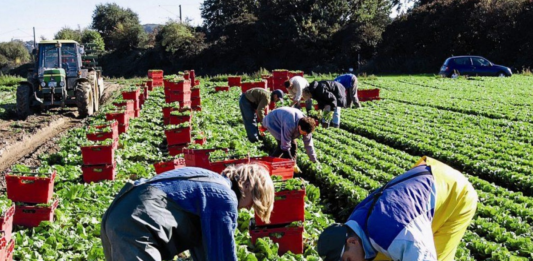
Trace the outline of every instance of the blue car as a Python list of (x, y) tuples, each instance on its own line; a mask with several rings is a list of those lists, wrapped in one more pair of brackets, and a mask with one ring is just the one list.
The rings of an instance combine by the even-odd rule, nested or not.
[(512, 76), (512, 72), (510, 68), (503, 66), (494, 64), (483, 57), (479, 56), (455, 56), (447, 59), (446, 60), (440, 70), (439, 75), (446, 77), (451, 77), (459, 75), (480, 76), (491, 76), (508, 77)]

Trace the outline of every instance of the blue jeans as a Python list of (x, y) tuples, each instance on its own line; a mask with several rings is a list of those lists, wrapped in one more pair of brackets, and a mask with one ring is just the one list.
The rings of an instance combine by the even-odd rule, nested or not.
[(250, 142), (259, 142), (259, 133), (257, 123), (257, 118), (253, 104), (247, 99), (244, 94), (242, 94), (239, 101), (239, 105), (241, 112), (246, 132), (247, 132), (247, 136)]

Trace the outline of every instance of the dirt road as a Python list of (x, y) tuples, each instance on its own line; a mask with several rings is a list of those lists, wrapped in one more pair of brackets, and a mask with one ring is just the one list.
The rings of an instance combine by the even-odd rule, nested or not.
[[(5, 190), (5, 181), (4, 176), (6, 171), (14, 164), (18, 163), (25, 164), (29, 166), (39, 166), (39, 161), (38, 156), (44, 153), (56, 153), (59, 149), (57, 141), (71, 129), (82, 125), (84, 120), (78, 118), (77, 108), (56, 109), (52, 109), (48, 112), (37, 115), (30, 115), (26, 121), (19, 121), (15, 119), (4, 120), (0, 120), (0, 194)], [(100, 103), (105, 104), (109, 103), (114, 94), (122, 87), (118, 84), (106, 83), (105, 92), (101, 99)]]

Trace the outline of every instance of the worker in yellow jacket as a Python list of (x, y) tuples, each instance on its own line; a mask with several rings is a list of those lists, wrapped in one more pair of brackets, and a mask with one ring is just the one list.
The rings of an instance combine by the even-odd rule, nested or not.
[(318, 241), (318, 253), (327, 261), (349, 260), (353, 261), (374, 260), (439, 260), (447, 261), (454, 260), (455, 253), (462, 238), (475, 213), (478, 199), (476, 192), (467, 178), (458, 171), (439, 161), (429, 157), (423, 157), (412, 169), (388, 182), (385, 186), (371, 193), (367, 198), (357, 205), (345, 224), (334, 224), (324, 230)]

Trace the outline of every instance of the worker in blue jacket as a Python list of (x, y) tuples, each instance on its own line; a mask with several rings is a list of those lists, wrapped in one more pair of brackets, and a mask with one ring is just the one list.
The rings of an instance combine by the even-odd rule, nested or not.
[(353, 261), (374, 260), (394, 260), (409, 261), (413, 260), (442, 261), (450, 261), (454, 260), (456, 250), (475, 213), (478, 199), (476, 192), (466, 177), (456, 170), (443, 163), (429, 157), (423, 157), (412, 169), (388, 182), (385, 186), (373, 192), (365, 199), (356, 206), (345, 224), (334, 224), (324, 230), (318, 239), (317, 248), (319, 254), (326, 261), (349, 260)]
[(297, 144), (296, 139), (302, 135), (304, 144), (307, 154), (312, 162), (317, 162), (317, 159), (313, 144), (312, 133), (315, 128), (315, 120), (309, 117), (305, 117), (301, 110), (290, 107), (281, 107), (273, 111), (264, 118), (263, 125), (274, 137), (277, 141), (277, 145), (270, 154), (270, 156), (275, 157), (290, 158), (296, 161)]
[(340, 83), (343, 85), (347, 92), (346, 100), (347, 104), (346, 106), (347, 108), (351, 108), (354, 102), (356, 104), (358, 108), (362, 108), (360, 102), (358, 98), (357, 87), (358, 89), (358, 82), (357, 77), (353, 74), (344, 74), (335, 78), (335, 81)]
[(189, 250), (194, 261), (213, 260), (237, 260), (234, 233), (237, 226), (238, 209), (244, 208), (248, 209), (253, 208), (255, 213), (268, 223), (273, 209), (275, 191), (269, 173), (263, 166), (256, 164), (244, 164), (226, 168), (221, 175), (203, 168), (187, 167), (166, 172), (148, 180), (143, 179), (125, 185), (116, 197), (102, 218), (101, 231), (101, 238), (106, 261), (128, 261), (137, 260), (150, 261), (171, 260), (182, 251)]

